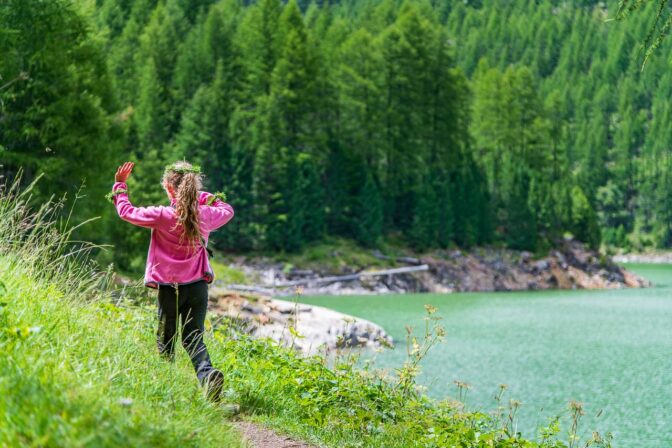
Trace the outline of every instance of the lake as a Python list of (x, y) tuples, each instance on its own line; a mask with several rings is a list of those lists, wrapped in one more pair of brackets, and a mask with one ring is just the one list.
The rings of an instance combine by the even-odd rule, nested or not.
[[(582, 435), (597, 430), (603, 434), (609, 431), (614, 434), (616, 447), (672, 447), (672, 265), (629, 265), (630, 269), (651, 280), (657, 285), (653, 288), (634, 290), (521, 292), (301, 297), (302, 302), (323, 306), (376, 322), (384, 327), (395, 339), (396, 348), (374, 355), (379, 368), (390, 368), (402, 365), (406, 355), (405, 325), (411, 325), (421, 334), (425, 303), (437, 307), (447, 334), (446, 342), (434, 347), (423, 363), (419, 383), (427, 387), (427, 393), (435, 398), (457, 397), (456, 380), (471, 384), (465, 401), (470, 409), (491, 410), (497, 407), (493, 398), (500, 384), (508, 385), (506, 399), (515, 398), (523, 403), (519, 413), (519, 430), (527, 436), (535, 436), (535, 428), (546, 423), (549, 417), (566, 412), (569, 400), (582, 401), (586, 414), (581, 422)], [(570, 427), (565, 419), (563, 429)]]

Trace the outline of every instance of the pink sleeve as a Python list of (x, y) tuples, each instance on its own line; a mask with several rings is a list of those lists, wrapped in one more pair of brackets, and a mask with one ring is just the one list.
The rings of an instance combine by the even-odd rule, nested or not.
[[(114, 195), (114, 203), (118, 214), (121, 219), (130, 223), (141, 227), (152, 228), (157, 226), (161, 219), (162, 211), (162, 207), (134, 207), (128, 198), (128, 194), (124, 192)], [(127, 190), (127, 184), (120, 182), (116, 182), (112, 188), (113, 193), (119, 189)]]
[[(202, 218), (209, 231), (213, 231), (221, 227), (230, 221), (234, 215), (234, 211), (231, 205), (220, 200), (216, 199), (210, 206), (206, 206), (202, 208)], [(198, 202), (206, 205), (208, 197), (213, 196), (209, 193), (202, 192)], [(201, 203), (201, 198), (204, 201)]]
[(207, 192), (203, 191), (201, 191), (200, 190), (198, 199), (199, 205), (206, 205), (208, 199), (211, 194)]

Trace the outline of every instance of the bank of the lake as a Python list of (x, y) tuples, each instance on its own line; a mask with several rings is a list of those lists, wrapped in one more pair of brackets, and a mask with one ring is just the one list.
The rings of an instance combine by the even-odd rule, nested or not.
[(499, 247), (474, 247), (467, 250), (455, 249), (418, 252), (407, 246), (381, 246), (383, 250), (363, 247), (343, 238), (331, 238), (329, 242), (319, 243), (294, 254), (283, 253), (234, 255), (218, 253), (212, 261), (217, 284), (227, 289), (276, 296), (294, 295), (294, 287), (301, 286), (307, 295), (357, 295), (399, 293), (429, 293), (585, 289), (613, 289), (647, 287), (649, 282), (612, 261), (609, 257), (589, 248), (570, 236), (558, 241), (554, 247), (536, 254)]
[(614, 432), (616, 447), (672, 447), (672, 407), (669, 403), (672, 387), (669, 377), (672, 364), (672, 265), (629, 265), (631, 269), (653, 281), (657, 286), (645, 289), (556, 291), (496, 293), (424, 294), (368, 296), (321, 296), (303, 297), (302, 302), (324, 306), (373, 321), (387, 330), (398, 343), (395, 349), (376, 355), (378, 367), (395, 367), (401, 364), (406, 354), (404, 325), (422, 326), (423, 304), (429, 303), (439, 308), (447, 331), (447, 343), (435, 348), (424, 363), (420, 381), (434, 397), (456, 396), (455, 379), (473, 385), (467, 396), (467, 403), (474, 409), (490, 409), (496, 407), (492, 398), (501, 382), (508, 385), (508, 396), (522, 401), (519, 429), (528, 434), (549, 417), (565, 411), (568, 400), (575, 399), (584, 403), (586, 412), (582, 425), (584, 431)]

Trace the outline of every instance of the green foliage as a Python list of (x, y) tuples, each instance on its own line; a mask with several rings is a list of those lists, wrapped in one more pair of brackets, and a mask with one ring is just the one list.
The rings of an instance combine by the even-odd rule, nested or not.
[(283, 254), (279, 253), (274, 254), (274, 258), (278, 261), (286, 264), (318, 269), (328, 269), (332, 272), (337, 272), (341, 271), (345, 268), (354, 268), (364, 269), (373, 266), (387, 266), (388, 264), (373, 255), (371, 249), (363, 247), (353, 240), (340, 238), (327, 238), (322, 241), (306, 245), (300, 252)]
[(577, 238), (587, 243), (591, 247), (596, 249), (600, 242), (600, 230), (597, 221), (597, 217), (595, 212), (590, 205), (587, 198), (580, 187), (576, 186), (572, 190), (571, 196), (572, 200), (572, 220), (575, 223), (573, 229)]
[(354, 215), (358, 217), (355, 223), (354, 235), (356, 240), (363, 245), (369, 247), (375, 246), (381, 236), (383, 221), (383, 206), (382, 197), (376, 182), (371, 173), (366, 173), (366, 177), (355, 199), (354, 210)]
[(410, 240), (414, 247), (421, 251), (425, 250), (435, 244), (438, 239), (440, 212), (438, 205), (438, 198), (432, 185), (425, 184), (423, 189), (420, 190), (415, 194), (413, 216), (413, 222), (409, 231)]
[[(659, 54), (649, 59), (645, 71), (640, 71), (643, 53), (636, 43), (644, 41), (657, 10), (655, 2), (627, 2), (641, 8), (642, 14), (634, 14), (624, 23), (604, 21), (616, 15), (615, 3), (579, 2), (556, 5), (551, 2), (506, 2), (484, 1), (478, 6), (454, 5), (446, 15), (447, 26), (456, 43), (455, 61), (472, 79), (474, 119), (470, 128), (479, 156), (486, 169), (495, 210), (495, 226), (503, 226), (496, 159), (526, 145), (528, 149), (525, 163), (531, 169), (535, 197), (531, 197), (540, 237), (552, 242), (564, 231), (572, 231), (577, 225), (569, 211), (567, 198), (575, 185), (579, 185), (592, 209), (598, 213), (598, 225), (612, 245), (628, 238), (613, 239), (617, 232), (649, 234), (635, 239), (644, 240), (665, 233), (664, 219), (654, 200), (668, 150), (664, 143), (669, 139), (669, 122), (664, 99), (669, 93), (669, 42), (658, 46)], [(658, 245), (665, 245), (664, 240), (654, 237)], [(596, 245), (594, 232), (587, 232), (593, 235), (591, 245)], [(529, 119), (520, 115), (525, 110)]]
[(506, 236), (508, 245), (514, 249), (523, 250), (534, 250), (536, 246), (537, 230), (535, 213), (530, 209), (527, 196), (529, 191), (530, 183), (529, 176), (521, 169), (512, 168), (513, 174), (512, 184), (508, 189), (510, 194), (506, 199), (505, 205), (506, 211)]
[(215, 274), (216, 279), (223, 281), (226, 284), (247, 284), (248, 280), (244, 272), (238, 269), (229, 266), (217, 259), (211, 259), (210, 262)]
[(0, 112), (0, 175), (11, 180), (22, 169), (27, 182), (42, 174), (46, 179), (35, 189), (36, 200), (43, 200), (53, 195), (75, 197), (81, 185), (86, 185), (87, 195), (79, 200), (73, 219), (82, 220), (100, 214), (106, 203), (102, 198), (111, 185), (99, 182), (100, 172), (111, 172), (114, 158), (121, 148), (120, 130), (112, 116), (117, 107), (117, 100), (112, 90), (113, 81), (107, 71), (101, 40), (90, 31), (90, 25), (71, 2), (46, 2), (41, 0), (17, 1), (11, 0), (0, 3)]
[[(332, 4), (264, 0), (250, 4), (233, 0), (147, 0), (103, 1), (86, 6), (63, 0), (8, 2), (0, 6), (0, 43), (2, 175), (11, 179), (21, 166), (28, 181), (43, 171), (49, 181), (35, 191), (36, 201), (69, 191), (86, 178), (87, 194), (75, 211), (74, 219), (103, 214), (98, 240), (115, 244), (114, 261), (125, 271), (141, 267), (147, 232), (114, 225), (114, 212), (98, 200), (109, 188), (114, 164), (129, 158), (138, 161), (137, 178), (129, 185), (133, 200), (141, 206), (166, 200), (154, 170), (183, 157), (202, 166), (209, 190), (227, 191), (237, 214), (225, 231), (213, 237), (213, 245), (222, 249), (296, 251), (329, 235), (351, 238), (370, 247), (395, 234), (419, 249), (496, 243), (532, 249), (550, 246), (568, 230), (597, 247), (602, 233), (607, 244), (649, 240), (667, 247), (670, 220), (657, 198), (667, 197), (662, 182), (672, 129), (668, 100), (672, 83), (665, 61), (672, 46), (662, 42), (642, 73), (635, 45), (646, 37), (655, 7), (638, 3), (644, 14), (633, 14), (625, 23), (603, 21), (617, 10), (592, 1), (558, 5), (530, 1), (433, 4), (429, 2), (339, 2)], [(577, 185), (588, 200), (579, 214), (572, 212), (572, 192)], [(587, 229), (594, 213), (601, 232)]]

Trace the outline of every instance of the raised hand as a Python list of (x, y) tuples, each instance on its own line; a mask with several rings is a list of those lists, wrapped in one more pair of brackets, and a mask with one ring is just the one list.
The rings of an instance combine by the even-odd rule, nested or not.
[(118, 168), (115, 177), (115, 182), (126, 182), (131, 173), (135, 163), (130, 162), (126, 162)]

